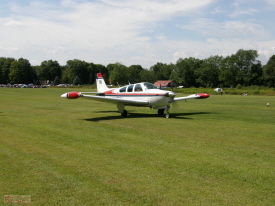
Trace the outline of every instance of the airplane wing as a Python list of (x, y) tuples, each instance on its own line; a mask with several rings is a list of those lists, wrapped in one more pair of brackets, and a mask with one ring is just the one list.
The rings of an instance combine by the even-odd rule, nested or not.
[(101, 96), (88, 95), (82, 94), (82, 97), (91, 98), (94, 100), (99, 101), (113, 103), (124, 103), (126, 105), (146, 105), (150, 102), (147, 101), (139, 100), (129, 100), (123, 99), (118, 97), (118, 98), (111, 97)]
[[(70, 93), (65, 93), (60, 96), (65, 98), (72, 99), (76, 99), (80, 97), (90, 98), (97, 101), (113, 103), (121, 103), (127, 105), (140, 106), (149, 104), (149, 102), (148, 101), (138, 100), (129, 100), (118, 97), (117, 98), (113, 97), (99, 96), (101, 95), (95, 96), (97, 95), (89, 95), (83, 94), (79, 92), (68, 92)], [(99, 94), (101, 94), (100, 92)]]
[(205, 93), (201, 93), (199, 94), (195, 94), (184, 97), (180, 97), (176, 98), (173, 99), (173, 103), (175, 101), (178, 101), (190, 99), (204, 99), (209, 97), (210, 95)]

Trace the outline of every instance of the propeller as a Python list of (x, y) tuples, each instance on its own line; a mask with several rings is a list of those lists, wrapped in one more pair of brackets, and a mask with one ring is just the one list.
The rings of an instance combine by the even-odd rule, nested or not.
[(180, 109), (181, 109), (180, 105), (179, 105), (178, 101), (174, 101), (174, 97), (171, 97), (170, 100), (171, 104), (170, 105), (172, 109), (177, 109), (175, 110)]
[(180, 107), (177, 101), (174, 101), (174, 97), (177, 95), (175, 93), (170, 91), (171, 92), (167, 92), (166, 95), (168, 97), (170, 97), (169, 103), (170, 101), (171, 105), (170, 103), (171, 108), (176, 109), (180, 109)]

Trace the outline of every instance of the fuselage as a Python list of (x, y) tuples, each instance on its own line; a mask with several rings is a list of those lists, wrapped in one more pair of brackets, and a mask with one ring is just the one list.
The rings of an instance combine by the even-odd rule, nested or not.
[[(143, 83), (132, 84), (122, 87), (114, 89), (109, 90), (103, 93), (107, 97), (115, 98), (119, 98), (127, 100), (138, 100), (147, 101), (149, 105), (144, 105), (147, 107), (151, 107), (155, 109), (159, 109), (166, 106), (170, 105), (172, 98), (174, 98), (176, 94), (172, 92), (159, 89), (151, 83), (145, 82), (141, 82)], [(135, 106), (135, 104), (126, 104), (130, 106), (132, 105)]]

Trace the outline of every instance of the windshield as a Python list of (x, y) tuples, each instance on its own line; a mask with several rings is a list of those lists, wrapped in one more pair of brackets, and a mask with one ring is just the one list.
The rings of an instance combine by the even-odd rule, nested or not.
[(156, 86), (151, 83), (145, 82), (144, 85), (146, 89), (158, 89)]

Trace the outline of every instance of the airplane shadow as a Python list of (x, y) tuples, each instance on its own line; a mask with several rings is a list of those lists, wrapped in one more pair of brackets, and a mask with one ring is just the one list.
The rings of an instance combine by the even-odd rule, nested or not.
[[(118, 111), (98, 111), (95, 113), (117, 113), (117, 115), (113, 116), (109, 116), (93, 118), (83, 119), (81, 120), (89, 121), (98, 122), (96, 121), (112, 120), (123, 119), (127, 118), (131, 119), (138, 118), (157, 118), (155, 117), (161, 118), (165, 118), (165, 115), (152, 114), (136, 113), (128, 113), (127, 117), (122, 117)], [(185, 117), (188, 116), (206, 114), (215, 114), (211, 112), (197, 112), (195, 113), (170, 113), (170, 118), (175, 119), (182, 119), (191, 120), (194, 118)]]

